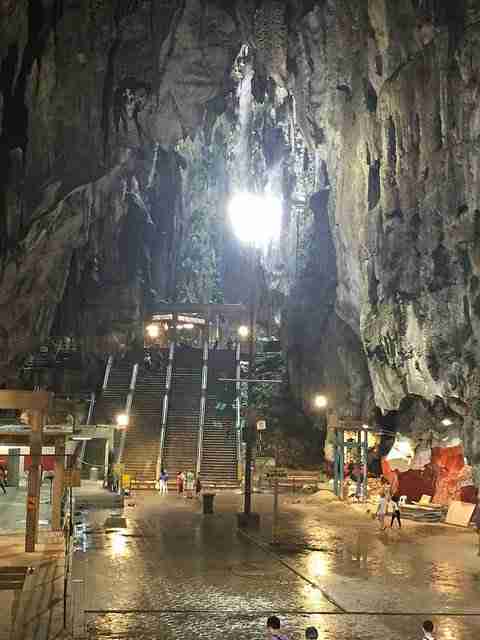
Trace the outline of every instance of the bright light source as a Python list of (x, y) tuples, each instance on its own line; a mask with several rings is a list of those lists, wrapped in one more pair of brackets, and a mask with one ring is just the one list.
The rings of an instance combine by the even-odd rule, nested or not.
[(442, 422), (442, 425), (446, 426), (450, 426), (454, 423), (453, 422), (452, 420), (448, 418), (444, 418), (441, 422)]
[(126, 414), (118, 414), (116, 417), (116, 422), (119, 428), (124, 428), (128, 427), (129, 423), (129, 416)]
[(155, 339), (159, 337), (160, 329), (159, 331), (159, 326), (156, 324), (151, 324), (146, 327), (147, 334), (150, 338)]
[(281, 228), (282, 212), (282, 200), (271, 193), (259, 194), (241, 192), (233, 195), (228, 206), (228, 212), (235, 233), (239, 240), (246, 243), (251, 243), (257, 246), (265, 246), (272, 240), (279, 237)]
[(89, 441), (93, 438), (89, 436), (74, 436), (73, 435), (72, 440), (77, 441)]
[(325, 408), (328, 404), (328, 401), (325, 395), (317, 394), (314, 399), (314, 404), (316, 408), (321, 409)]
[(194, 324), (188, 323), (184, 323), (186, 324), (180, 324), (176, 326), (177, 330), (191, 330), (194, 328)]
[(244, 339), (248, 337), (250, 332), (249, 327), (244, 325), (243, 325), (239, 327), (238, 332), (240, 338)]
[(369, 429), (369, 425), (367, 424), (363, 424), (362, 427), (364, 429)]

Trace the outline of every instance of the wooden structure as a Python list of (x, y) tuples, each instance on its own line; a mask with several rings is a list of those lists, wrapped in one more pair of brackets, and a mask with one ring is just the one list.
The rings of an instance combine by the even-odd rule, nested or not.
[(45, 391), (34, 392), (15, 390), (0, 391), (0, 409), (10, 409), (23, 410), (29, 413), (30, 417), (29, 424), (22, 428), (18, 425), (6, 426), (0, 430), (0, 443), (30, 446), (31, 464), (28, 477), (26, 515), (25, 552), (34, 552), (38, 540), (42, 446), (55, 446), (55, 461), (52, 500), (52, 530), (61, 530), (61, 505), (64, 488), (65, 458), (65, 440), (70, 433), (59, 427), (44, 428), (47, 415), (52, 411), (70, 410), (74, 403), (67, 401), (61, 401), (53, 402), (53, 394)]

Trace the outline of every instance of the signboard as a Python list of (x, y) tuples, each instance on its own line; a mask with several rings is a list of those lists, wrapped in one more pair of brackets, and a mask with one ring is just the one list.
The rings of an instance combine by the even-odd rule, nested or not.
[(266, 430), (267, 427), (266, 422), (265, 420), (258, 420), (257, 423), (257, 431), (261, 431)]

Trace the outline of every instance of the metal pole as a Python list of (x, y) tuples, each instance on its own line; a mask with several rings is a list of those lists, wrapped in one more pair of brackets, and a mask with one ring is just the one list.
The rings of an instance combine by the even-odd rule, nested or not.
[(37, 410), (32, 412), (30, 440), (30, 445), (31, 465), (28, 478), (27, 508), (26, 521), (25, 550), (27, 553), (35, 551), (35, 546), (38, 539), (40, 491), (41, 481), (41, 466), (42, 444), (43, 420), (43, 413)]
[[(248, 516), (251, 512), (252, 475), (251, 472), (253, 453), (254, 439), (256, 435), (256, 424), (255, 413), (252, 409), (251, 404), (251, 391), (249, 387), (249, 406), (247, 432), (246, 437), (245, 474), (244, 499), (244, 514)], [(251, 251), (250, 286), (249, 326), (249, 379), (253, 381), (254, 375), (255, 345), (256, 337), (256, 252), (253, 245)]]
[(363, 441), (363, 501), (366, 501), (368, 497), (368, 431), (364, 430), (363, 432), (364, 436)]
[(278, 481), (278, 475), (279, 474), (275, 473), (274, 482), (274, 493), (273, 510), (272, 533), (272, 543), (275, 544), (277, 540), (278, 518), (278, 488), (279, 490)]

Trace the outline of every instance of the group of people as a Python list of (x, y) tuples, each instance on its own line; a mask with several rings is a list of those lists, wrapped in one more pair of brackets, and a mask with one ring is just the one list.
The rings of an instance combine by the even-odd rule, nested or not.
[[(281, 624), (280, 619), (276, 616), (270, 616), (267, 620), (267, 631), (270, 637), (275, 640), (288, 640), (288, 636), (284, 635), (281, 631)], [(421, 640), (435, 640), (434, 631), (434, 623), (430, 620), (423, 621), (421, 632), (422, 633)], [(316, 640), (320, 637), (318, 631), (315, 627), (311, 626), (305, 630), (305, 636), (306, 640)]]
[[(201, 481), (198, 475), (195, 479), (195, 474), (191, 471), (181, 471), (177, 473), (176, 482), (177, 494), (181, 496), (185, 495), (186, 498), (193, 498), (194, 492), (197, 497), (201, 493), (202, 487)], [(160, 474), (158, 482), (159, 494), (164, 495), (168, 494), (168, 481), (169, 477), (167, 471), (162, 468)]]
[(400, 497), (398, 489), (392, 491), (392, 488), (386, 478), (382, 478), (382, 486), (376, 515), (379, 522), (380, 528), (383, 532), (387, 527), (385, 520), (390, 508), (391, 514), (390, 528), (393, 528), (395, 521), (400, 529), (401, 527)]

